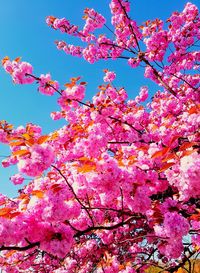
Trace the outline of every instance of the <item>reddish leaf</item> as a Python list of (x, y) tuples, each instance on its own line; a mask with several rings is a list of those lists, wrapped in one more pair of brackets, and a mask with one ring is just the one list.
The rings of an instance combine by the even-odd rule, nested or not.
[(11, 219), (21, 214), (21, 212), (17, 211), (15, 212), (12, 213), (12, 211), (9, 215), (8, 213), (8, 218)]
[(12, 251), (8, 251), (8, 252), (4, 254), (6, 258), (7, 258), (11, 257), (15, 252), (16, 254), (16, 250), (10, 250)]
[(81, 79), (80, 75), (79, 77), (76, 77), (70, 78), (70, 81), (73, 83), (75, 83)]
[(54, 184), (51, 188), (55, 194), (56, 193), (58, 192), (63, 189), (62, 188), (59, 184), (58, 184)]
[(49, 136), (48, 135), (44, 135), (44, 136), (39, 137), (37, 141), (38, 144), (41, 144), (45, 142), (49, 139)]
[(32, 191), (32, 195), (39, 197), (37, 198), (42, 198), (44, 196), (44, 192), (39, 190), (34, 190), (36, 191)]
[(185, 156), (187, 156), (195, 152), (195, 150), (185, 150), (187, 151), (183, 151), (181, 157), (181, 158)]
[(198, 113), (199, 111), (198, 107), (197, 106), (193, 106), (189, 108), (188, 112), (189, 114)]
[(82, 166), (77, 168), (77, 171), (80, 172), (84, 173), (89, 172), (95, 170), (96, 170), (96, 165), (92, 164), (88, 164), (89, 163), (82, 165)]
[(17, 59), (16, 57), (14, 61), (19, 62), (21, 61), (21, 57), (17, 57)]
[(170, 149), (169, 147), (166, 147), (161, 150), (154, 153), (151, 157), (151, 158), (155, 158), (164, 156)]
[(13, 211), (13, 208), (5, 207), (3, 208), (1, 208), (0, 211), (0, 217), (6, 217), (11, 213), (9, 212)]
[(176, 135), (172, 137), (169, 143), (170, 147), (180, 136), (181, 135)]
[(30, 155), (30, 152), (27, 150), (19, 150), (12, 153), (14, 156), (21, 156)]
[(13, 125), (12, 124), (8, 124), (6, 125), (5, 126), (5, 130), (9, 130), (13, 129)]
[(25, 144), (31, 147), (31, 146), (35, 144), (34, 140), (35, 139), (31, 138), (30, 139), (25, 141)]
[(28, 133), (25, 133), (21, 136), (23, 136), (25, 140), (28, 140), (32, 138)]
[(171, 153), (169, 154), (161, 160), (163, 161), (161, 162), (167, 162), (169, 160), (178, 158), (176, 157), (178, 156), (174, 153)]
[(67, 83), (63, 85), (68, 88), (72, 88), (75, 84), (74, 81), (73, 83)]
[(8, 56), (7, 56), (3, 58), (2, 61), (2, 65), (4, 65), (6, 61), (10, 60)]
[(166, 171), (168, 169), (176, 163), (173, 162), (169, 162), (171, 163), (167, 163), (163, 165), (159, 171), (159, 173), (162, 172)]
[(186, 142), (184, 143), (180, 146), (179, 151), (183, 151), (187, 149), (192, 147), (193, 146), (197, 144), (194, 142)]
[(22, 139), (21, 141), (10, 142), (12, 143), (8, 144), (13, 147), (14, 146), (22, 146), (23, 145), (24, 147), (25, 143)]

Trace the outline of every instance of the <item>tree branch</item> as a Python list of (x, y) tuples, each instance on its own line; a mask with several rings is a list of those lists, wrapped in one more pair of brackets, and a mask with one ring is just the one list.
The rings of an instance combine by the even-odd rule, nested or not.
[(4, 245), (0, 247), (0, 251), (9, 250), (24, 251), (28, 250), (35, 247), (39, 247), (40, 246), (40, 242), (34, 242), (36, 243), (31, 243), (28, 245), (23, 247), (13, 246), (4, 246)]

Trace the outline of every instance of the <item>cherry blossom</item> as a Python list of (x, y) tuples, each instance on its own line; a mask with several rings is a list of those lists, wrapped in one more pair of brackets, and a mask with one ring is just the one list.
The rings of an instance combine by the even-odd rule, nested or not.
[(98, 92), (89, 101), (85, 101), (86, 83), (79, 77), (70, 79), (68, 83), (63, 85), (52, 79), (50, 73), (38, 75), (33, 74), (32, 65), (17, 58), (13, 61), (6, 57), (2, 60), (3, 67), (15, 84), (36, 83), (40, 93), (57, 97), (58, 110), (50, 114), (53, 120), (64, 119), (66, 125), (44, 136), (41, 127), (31, 123), (16, 128), (5, 121), (0, 121), (0, 142), (10, 148), (10, 154), (3, 158), (2, 167), (16, 165), (17, 171), (9, 178), (14, 185), (23, 184), (17, 197), (9, 198), (0, 194), (0, 266), (4, 272), (50, 272), (54, 273), (75, 272), (86, 273), (90, 272), (105, 273), (145, 273), (153, 266), (157, 266), (164, 272), (175, 272), (198, 254), (200, 246), (199, 202), (200, 192), (199, 187), (200, 175), (199, 136), (200, 116), (199, 75), (198, 71), (200, 56), (196, 46), (200, 37), (199, 13), (197, 7), (191, 3), (187, 3), (182, 12), (175, 11), (167, 20), (165, 25), (161, 19), (149, 20), (139, 26), (130, 16), (131, 5), (129, 1), (121, 0), (111, 0), (109, 5), (111, 13), (111, 36), (106, 32), (97, 36), (96, 31), (107, 26), (105, 17), (93, 9), (85, 8), (84, 15), (85, 24), (82, 29), (65, 18), (47, 17), (46, 22), (52, 28), (70, 36), (75, 36), (83, 45), (68, 44), (64, 41), (56, 41), (57, 48), (73, 56), (81, 57), (90, 63), (111, 59), (124, 59), (132, 69), (144, 65), (144, 76), (157, 83), (157, 90), (150, 100), (151, 89), (147, 86), (142, 86), (136, 98), (129, 98), (126, 89), (112, 84), (116, 77), (116, 72), (105, 69), (102, 83), (98, 88)]

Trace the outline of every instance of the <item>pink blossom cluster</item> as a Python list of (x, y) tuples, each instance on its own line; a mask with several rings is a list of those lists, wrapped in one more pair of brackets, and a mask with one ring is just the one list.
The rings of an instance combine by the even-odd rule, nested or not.
[(3, 143), (7, 143), (8, 142), (7, 139), (7, 133), (2, 129), (0, 129), (0, 142)]
[(116, 79), (116, 74), (112, 71), (105, 71), (105, 75), (103, 79), (105, 83), (106, 82), (110, 82), (114, 81), (115, 77)]
[(73, 99), (82, 101), (85, 95), (85, 86), (80, 84), (78, 85), (74, 85), (71, 89), (70, 87), (65, 89), (63, 92), (63, 96), (67, 99), (73, 100), (71, 99)]
[(92, 32), (98, 28), (102, 28), (106, 21), (106, 19), (100, 14), (93, 9), (88, 9), (87, 7), (84, 11), (85, 16), (86, 20), (82, 33), (85, 36)]
[(61, 259), (64, 258), (69, 251), (73, 243), (73, 232), (70, 227), (65, 226), (67, 225), (62, 224), (58, 224), (56, 225), (47, 227), (44, 238), (41, 242), (40, 246), (42, 251), (46, 251), (50, 253), (54, 256), (61, 258)]
[(199, 196), (200, 194), (199, 186), (200, 176), (200, 158), (199, 153), (195, 152), (190, 155), (182, 157), (180, 161), (180, 167), (176, 166), (176, 167), (173, 171), (169, 170), (167, 173), (167, 176), (169, 181), (172, 185), (176, 185), (178, 188), (182, 198), (187, 200), (187, 199), (191, 198), (191, 196), (195, 198)]
[(69, 34), (73, 34), (74, 35), (77, 31), (78, 27), (74, 25), (70, 25), (69, 21), (64, 18), (59, 19), (52, 16), (48, 16), (46, 19), (46, 24), (47, 22), (48, 26), (50, 26), (56, 30), (59, 29), (61, 32), (65, 32)]
[(168, 47), (169, 42), (167, 40), (167, 32), (165, 31), (154, 32), (149, 38), (144, 39), (144, 43), (146, 44), (147, 48), (146, 55), (150, 60), (161, 61), (163, 60), (165, 53)]
[(49, 74), (43, 75), (43, 73), (40, 77), (39, 85), (38, 90), (42, 93), (46, 95), (50, 95), (50, 96), (54, 94), (54, 93), (58, 91), (59, 87), (59, 85), (57, 81), (53, 81), (51, 78), (51, 75)]
[(82, 56), (82, 52), (83, 48), (79, 46), (76, 46), (71, 44), (67, 44), (67, 43), (63, 41), (60, 41), (56, 42), (57, 47), (59, 50), (63, 50), (66, 54), (71, 54), (69, 55), (80, 57)]
[(154, 227), (156, 235), (163, 237), (166, 237), (167, 241), (164, 242), (166, 243), (160, 243), (159, 248), (160, 252), (170, 258), (172, 257), (174, 258), (178, 258), (181, 254), (183, 251), (182, 236), (187, 235), (189, 230), (189, 224), (186, 219), (185, 219), (180, 215), (176, 212), (167, 212), (164, 219), (163, 226), (158, 226), (158, 225)]
[(33, 70), (33, 68), (30, 64), (26, 62), (22, 62), (14, 60), (15, 61), (11, 61), (8, 59), (4, 61), (3, 62), (3, 66), (6, 72), (10, 74), (12, 77), (14, 83), (19, 84), (30, 84), (34, 82), (34, 78), (29, 75), (32, 74)]
[(159, 266), (161, 271), (174, 272), (192, 255), (198, 254), (200, 243), (199, 228), (200, 166), (199, 145), (200, 137), (199, 133), (200, 119), (199, 75), (196, 71), (200, 56), (194, 46), (199, 36), (199, 15), (196, 7), (189, 2), (181, 13), (175, 12), (168, 20), (169, 26), (166, 31), (162, 20), (147, 21), (140, 28), (130, 17), (130, 2), (123, 0), (110, 0), (114, 38), (110, 39), (104, 34), (97, 36), (92, 32), (106, 24), (104, 17), (92, 9), (85, 9), (86, 23), (82, 32), (64, 18), (47, 17), (47, 23), (53, 28), (77, 37), (87, 44), (84, 48), (57, 41), (57, 47), (72, 55), (82, 57), (91, 63), (103, 59), (124, 57), (132, 68), (141, 64), (145, 65), (144, 75), (158, 84), (158, 90), (153, 96), (150, 102), (146, 103), (151, 90), (146, 86), (141, 87), (139, 94), (134, 98), (128, 98), (125, 88), (115, 87), (112, 83), (116, 76), (115, 72), (105, 70), (104, 82), (98, 87), (99, 91), (90, 101), (83, 101), (86, 89), (84, 82), (78, 83), (80, 77), (71, 79), (70, 83), (65, 84), (65, 89), (60, 90), (57, 82), (52, 80), (50, 74), (43, 74), (39, 77), (32, 75), (32, 65), (19, 60), (11, 61), (6, 57), (3, 61), (3, 66), (17, 84), (37, 81), (41, 93), (48, 95), (59, 94), (58, 103), (60, 110), (51, 113), (52, 120), (63, 119), (67, 121), (65, 125), (47, 135), (42, 135), (41, 127), (30, 123), (16, 128), (5, 122), (0, 123), (0, 141), (10, 147), (11, 155), (3, 159), (2, 164), (4, 168), (16, 164), (19, 172), (11, 176), (11, 180), (15, 185), (23, 183), (24, 179), (23, 175), (31, 176), (31, 181), (21, 188), (18, 196), (14, 198), (0, 197), (0, 267), (6, 272), (50, 272), (54, 273), (75, 272), (86, 273), (91, 272), (106, 273), (145, 273), (153, 265)]
[(142, 87), (140, 90), (139, 96), (136, 97), (135, 100), (137, 103), (144, 102), (146, 99), (147, 101), (148, 95), (148, 88), (146, 87)]
[(5, 168), (9, 167), (16, 164), (18, 161), (16, 156), (9, 156), (11, 157), (7, 157), (7, 158), (2, 160), (2, 166)]
[[(117, 0), (110, 3), (110, 8), (112, 15), (111, 22), (114, 28), (115, 38), (113, 39), (108, 38), (105, 34), (101, 34), (97, 37), (89, 32), (96, 29), (96, 24), (100, 29), (105, 23), (104, 17), (92, 9), (85, 9), (86, 13), (84, 19), (86, 19), (86, 27), (87, 31), (78, 31), (71, 33), (88, 44), (84, 47), (70, 44), (66, 46), (65, 42), (56, 42), (59, 49), (63, 49), (66, 53), (75, 56), (82, 57), (91, 64), (101, 59), (105, 59), (112, 58), (112, 59), (123, 58), (127, 59), (129, 65), (134, 68), (142, 64), (146, 66), (145, 71), (145, 77), (149, 78), (164, 88), (164, 89), (173, 94), (180, 91), (179, 86), (184, 82), (188, 82), (188, 84), (194, 86), (193, 81), (193, 77), (197, 78), (199, 83), (199, 73), (187, 79), (185, 79), (186, 75), (181, 71), (187, 68), (189, 71), (193, 67), (198, 69), (199, 55), (193, 46), (198, 41), (199, 37), (200, 21), (197, 7), (191, 3), (187, 3), (182, 13), (174, 12), (167, 21), (169, 24), (168, 29), (164, 30), (164, 25), (162, 20), (158, 19), (152, 21), (148, 20), (145, 24), (139, 27), (135, 21), (131, 19), (129, 15), (130, 9), (130, 3), (126, 1)], [(168, 61), (163, 67), (162, 60), (166, 57)], [(175, 49), (170, 52), (167, 49), (169, 45)], [(142, 43), (146, 44), (146, 49), (142, 50)], [(57, 18), (53, 17), (50, 21), (54, 22)], [(198, 82), (194, 85), (198, 87)]]
[(15, 185), (22, 184), (24, 181), (24, 177), (20, 174), (16, 174), (12, 176), (11, 175), (10, 179), (13, 183)]
[(37, 145), (35, 144), (29, 150), (31, 154), (29, 158), (29, 156), (25, 156), (25, 157), (20, 159), (18, 163), (18, 168), (20, 172), (29, 176), (33, 176), (34, 177), (39, 175), (43, 173), (42, 172), (50, 167), (54, 160), (54, 151), (52, 147), (50, 145), (46, 144)]

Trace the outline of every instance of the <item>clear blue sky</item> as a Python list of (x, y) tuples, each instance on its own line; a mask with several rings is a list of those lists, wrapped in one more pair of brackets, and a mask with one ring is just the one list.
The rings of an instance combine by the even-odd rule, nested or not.
[[(142, 70), (134, 70), (128, 67), (126, 63), (122, 61), (112, 62), (113, 61), (106, 62), (102, 61), (93, 65), (89, 64), (83, 60), (78, 58), (65, 55), (63, 51), (58, 51), (55, 46), (54, 40), (64, 40), (69, 43), (73, 41), (69, 37), (47, 27), (45, 20), (46, 16), (51, 15), (58, 17), (65, 17), (75, 24), (83, 24), (82, 17), (84, 7), (94, 8), (108, 18), (108, 24), (110, 24), (110, 15), (108, 6), (109, 0), (98, 0), (94, 1), (90, 0), (76, 0), (72, 1), (68, 0), (37, 0), (33, 1), (23, 0), (0, 0), (0, 59), (8, 55), (11, 58), (21, 57), (32, 64), (36, 75), (50, 72), (53, 79), (57, 80), (62, 84), (67, 83), (70, 77), (78, 76), (82, 76), (84, 81), (88, 82), (87, 93), (86, 99), (90, 99), (95, 94), (97, 86), (102, 83), (103, 69), (106, 68), (117, 72), (117, 80), (116, 85), (125, 87), (132, 98), (138, 93), (140, 86), (145, 85), (149, 86), (152, 94), (157, 90), (155, 85), (143, 78)], [(6, 120), (16, 126), (25, 125), (29, 122), (37, 124), (43, 127), (43, 134), (47, 133), (59, 127), (63, 122), (53, 122), (50, 118), (50, 112), (58, 109), (56, 102), (56, 96), (52, 97), (44, 96), (38, 93), (36, 85), (14, 85), (9, 75), (0, 67), (0, 120)], [(188, 1), (182, 0), (165, 1), (147, 0), (135, 0), (131, 2), (132, 7), (131, 16), (140, 23), (148, 19), (160, 18), (166, 20), (172, 12), (176, 10), (181, 11)], [(17, 187), (12, 185), (9, 180), (9, 176), (15, 173), (15, 168), (4, 169), (0, 167), (0, 192), (12, 196), (16, 194)], [(8, 154), (7, 148), (0, 144), (0, 155)], [(200, 6), (200, 0), (195, 0), (191, 2)]]

